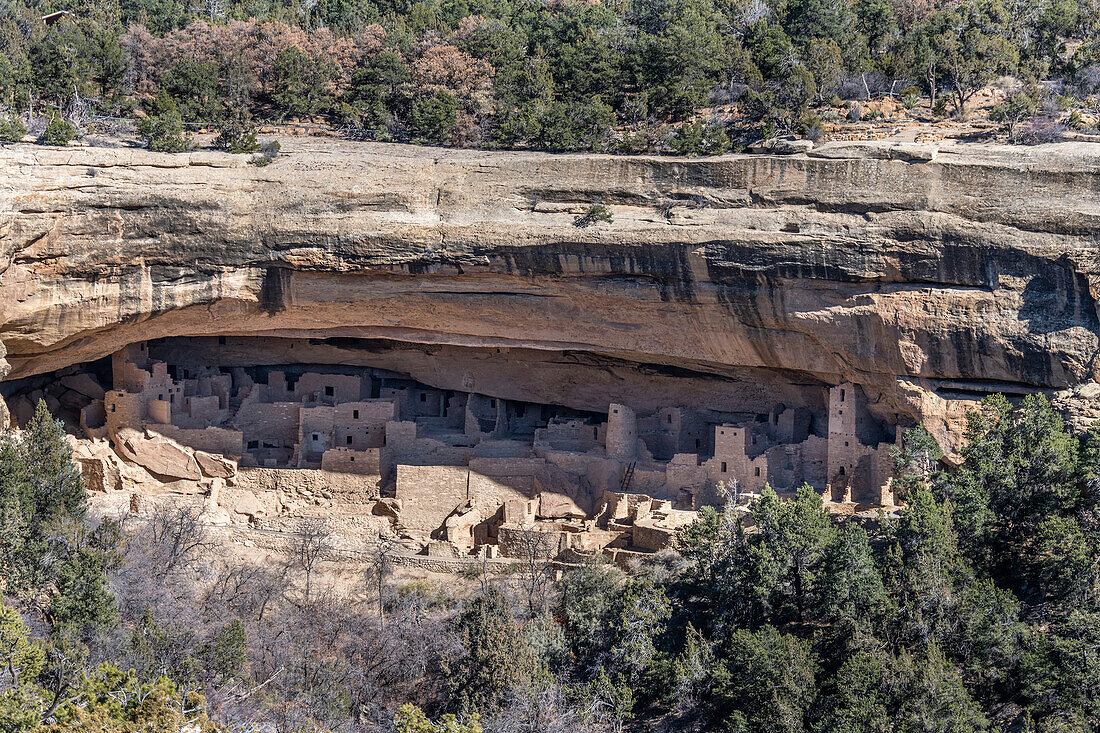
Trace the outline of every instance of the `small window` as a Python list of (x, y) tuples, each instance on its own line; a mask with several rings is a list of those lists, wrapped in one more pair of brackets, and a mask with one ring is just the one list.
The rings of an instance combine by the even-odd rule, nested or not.
[(218, 339), (218, 344), (221, 345), (226, 345), (227, 341), (227, 340), (225, 336), (219, 336)]
[(112, 404), (111, 407), (111, 412), (116, 412), (117, 410), (117, 404)]
[(839, 475), (843, 476), (846, 473), (845, 468), (846, 467), (841, 466), (839, 471)]
[(349, 435), (347, 436), (346, 437), (346, 444), (351, 445), (353, 441), (353, 436)]
[(843, 410), (839, 410), (838, 413), (838, 415), (843, 415)]
[(840, 391), (840, 400), (841, 402), (845, 401), (845, 390), (842, 388)]
[(522, 419), (525, 415), (526, 410), (524, 405), (520, 405), (516, 407), (516, 416)]
[(490, 402), (490, 407), (492, 408), (496, 408), (497, 406), (497, 400), (495, 399), (491, 399)]
[(359, 419), (359, 410), (353, 410), (353, 419)]
[(727, 463), (725, 462), (721, 462), (721, 472), (726, 474), (727, 470)]
[(593, 427), (593, 439), (597, 439), (598, 437), (598, 429), (597, 427)]
[(334, 387), (332, 386), (325, 386), (324, 391), (325, 395), (328, 396), (333, 396), (334, 394)]
[(668, 415), (667, 416), (667, 422), (668, 424), (672, 424), (673, 420), (672, 415), (670, 414)]
[(169, 396), (170, 398), (170, 403), (174, 405), (175, 403), (175, 396), (174, 394)]
[(421, 392), (419, 396), (420, 396), (420, 402), (425, 404), (426, 400), (426, 393)]
[(350, 459), (351, 462), (354, 462), (355, 460), (355, 456), (351, 456)]
[(614, 414), (619, 414), (619, 410), (617, 409), (613, 409), (612, 412)]
[(259, 441), (257, 440), (248, 441), (247, 446), (249, 450), (253, 450), (259, 448)]
[(845, 447), (847, 447), (849, 446), (849, 442), (847, 441), (845, 441), (844, 444)]
[(695, 448), (698, 449), (700, 448), (700, 440), (701, 439), (697, 438), (695, 440)]
[(295, 390), (295, 384), (297, 383), (292, 382), (288, 382), (287, 385), (287, 391), (290, 392), (294, 392)]
[(757, 440), (756, 436), (752, 436), (752, 437), (751, 441), (752, 445), (756, 445), (757, 441)]
[(312, 433), (312, 440), (314, 441), (318, 441), (319, 439), (319, 434), (314, 433), (313, 435)]
[(759, 467), (756, 467), (754, 473), (755, 476), (758, 477), (761, 475), (761, 471)]

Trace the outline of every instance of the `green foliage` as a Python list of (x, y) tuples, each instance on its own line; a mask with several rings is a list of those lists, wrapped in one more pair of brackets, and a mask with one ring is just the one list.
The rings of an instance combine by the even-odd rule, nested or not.
[(714, 715), (723, 721), (723, 729), (739, 733), (795, 733), (804, 730), (804, 722), (814, 695), (814, 666), (806, 643), (768, 625), (758, 631), (736, 630), (722, 645), (722, 660), (715, 672), (710, 704), (714, 706)]
[(432, 723), (420, 708), (411, 704), (407, 704), (402, 706), (395, 716), (394, 723), (399, 733), (481, 733), (482, 729), (477, 714), (472, 715), (467, 723), (460, 723), (453, 714), (444, 715), (438, 723)]
[(28, 132), (26, 127), (17, 116), (13, 115), (6, 118), (0, 118), (0, 142), (20, 142)]
[(205, 715), (205, 700), (200, 693), (181, 689), (164, 676), (152, 681), (141, 681), (133, 670), (124, 672), (106, 662), (83, 678), (72, 696), (58, 708), (55, 715), (57, 723), (41, 727), (42, 733), (139, 733), (143, 731), (175, 731), (186, 729), (204, 733), (212, 733), (215, 729)]
[(191, 149), (193, 145), (191, 137), (184, 134), (182, 117), (174, 100), (165, 90), (161, 89), (156, 98), (147, 105), (147, 117), (138, 121), (137, 128), (149, 149), (158, 152), (183, 152)]
[(413, 104), (409, 112), (407, 123), (415, 140), (437, 144), (449, 142), (453, 134), (459, 108), (459, 103), (455, 96), (445, 91), (439, 91), (433, 95), (420, 97)]
[(656, 643), (672, 613), (670, 601), (664, 589), (658, 585), (643, 580), (633, 582), (627, 586), (609, 655), (608, 667), (630, 682), (637, 683), (656, 660), (658, 652)]
[(315, 115), (328, 109), (333, 104), (330, 90), (335, 72), (333, 61), (325, 56), (313, 58), (297, 47), (293, 46), (278, 52), (272, 71), (274, 82), (273, 101), (283, 111), (284, 115), (297, 118)]
[(513, 619), (511, 606), (506, 596), (494, 589), (472, 601), (459, 620), (457, 629), (462, 642), (463, 654), (444, 659), (441, 666), (448, 685), (450, 698), (457, 708), (467, 713), (491, 711), (497, 708), (510, 690), (523, 688), (528, 685), (534, 672), (534, 655)]
[(244, 627), (240, 620), (235, 619), (219, 629), (212, 639), (202, 647), (200, 653), (205, 674), (217, 680), (229, 680), (241, 674), (247, 662), (247, 641)]
[(241, 154), (254, 153), (260, 149), (255, 126), (246, 115), (237, 115), (227, 120), (220, 126), (218, 135), (215, 139), (214, 146), (235, 154)]
[(1100, 614), (1075, 611), (1059, 626), (1044, 633), (1037, 629), (1030, 635), (1024, 656), (1020, 663), (1020, 678), (1029, 714), (1038, 723), (1037, 728), (1041, 730), (1086, 730), (1100, 720)]
[(823, 507), (821, 495), (805, 484), (797, 490), (795, 501), (783, 501), (767, 486), (752, 506), (752, 513), (758, 532), (750, 537), (740, 582), (748, 607), (748, 620), (795, 618), (802, 622), (814, 604), (820, 567), (828, 548), (835, 540), (836, 529)]
[(117, 561), (112, 548), (117, 540), (117, 526), (107, 521), (92, 531), (82, 520), (87, 509), (84, 484), (72, 460), (71, 450), (60, 422), (52, 418), (44, 402), (40, 401), (32, 418), (19, 437), (9, 435), (0, 440), (0, 514), (4, 518), (0, 548), (0, 577), (7, 593), (37, 604), (48, 610), (51, 621), (59, 628), (81, 629), (91, 626), (104, 626), (114, 621), (114, 603), (106, 587), (105, 571)]
[(964, 547), (974, 559), (992, 571), (1017, 573), (1031, 565), (1030, 545), (1035, 541), (1040, 525), (1047, 516), (1068, 514), (1077, 508), (1082, 497), (1080, 484), (1076, 477), (1078, 441), (1066, 431), (1062, 420), (1043, 395), (1029, 395), (1016, 410), (1001, 396), (986, 398), (981, 407), (968, 415), (967, 446), (961, 451), (966, 463), (942, 489), (953, 501), (955, 521)]
[(585, 228), (601, 222), (611, 223), (613, 219), (611, 212), (607, 207), (601, 204), (594, 204), (589, 207), (585, 213), (579, 215), (574, 218), (574, 226), (581, 228)]
[(15, 609), (5, 604), (0, 597), (0, 729), (6, 733), (18, 733), (35, 730), (40, 722), (41, 711), (45, 704), (46, 691), (36, 685), (36, 680), (45, 667), (46, 657), (43, 645), (30, 637), (26, 626)]
[(896, 481), (900, 496), (904, 496), (912, 488), (929, 485), (943, 455), (942, 450), (932, 435), (922, 425), (904, 431), (901, 446), (891, 449), (891, 457), (895, 465)]
[(609, 563), (594, 562), (570, 571), (562, 578), (559, 611), (572, 651), (581, 659), (591, 660), (610, 647), (625, 578), (622, 572)]
[(75, 138), (77, 134), (77, 128), (67, 121), (61, 119), (59, 116), (53, 115), (44, 130), (37, 140), (38, 144), (58, 146), (65, 146)]
[(1014, 72), (1019, 61), (1019, 48), (1009, 40), (1010, 19), (1004, 6), (997, 0), (968, 0), (958, 6), (933, 13), (919, 32), (928, 39), (929, 68), (935, 69), (938, 81), (952, 88), (956, 113), (965, 118), (967, 101), (980, 89), (997, 77)]
[(217, 61), (200, 61), (193, 59), (184, 59), (166, 71), (161, 78), (161, 88), (169, 94), (176, 104), (180, 115), (184, 120), (192, 122), (216, 122), (222, 118), (222, 107), (220, 85), (221, 68)]
[(730, 140), (724, 126), (719, 124), (710, 124), (701, 121), (693, 123), (685, 123), (678, 128), (670, 143), (671, 148), (679, 155), (716, 155), (728, 151), (730, 146)]

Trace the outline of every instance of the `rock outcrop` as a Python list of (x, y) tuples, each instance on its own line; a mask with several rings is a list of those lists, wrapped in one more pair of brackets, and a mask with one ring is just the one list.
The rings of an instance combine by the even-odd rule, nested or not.
[[(8, 147), (0, 152), (0, 354), (9, 380), (104, 357), (133, 342), (163, 337), (223, 334), (323, 338), (330, 349), (350, 351), (370, 338), (415, 345), (401, 364), (425, 383), (531, 394), (533, 399), (591, 410), (646, 401), (651, 377), (664, 386), (688, 375), (692, 402), (703, 404), (725, 384), (757, 386), (773, 381), (781, 391), (850, 381), (862, 385), (876, 414), (893, 423), (923, 419), (947, 442), (955, 435), (967, 400), (989, 392), (1064, 391), (1066, 409), (1089, 411), (1100, 336), (1100, 147), (1082, 143), (1020, 148), (965, 145), (830, 144), (793, 155), (758, 154), (705, 159), (495, 153), (290, 139), (274, 163), (254, 168), (241, 156), (207, 152), (173, 155), (126, 149)], [(610, 209), (612, 220), (581, 228), (574, 223), (598, 202)], [(494, 382), (514, 354), (522, 368)]]

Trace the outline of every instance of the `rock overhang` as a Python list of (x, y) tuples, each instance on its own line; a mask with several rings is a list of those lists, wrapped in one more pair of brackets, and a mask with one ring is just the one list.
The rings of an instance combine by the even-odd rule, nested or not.
[[(216, 152), (174, 156), (134, 150), (8, 148), (0, 152), (3, 272), (0, 276), (1, 337), (13, 379), (94, 360), (139, 340), (216, 334), (387, 340), (426, 347), (531, 351), (556, 364), (568, 353), (648, 367), (681, 368), (693, 374), (835, 385), (847, 379), (864, 386), (880, 414), (903, 423), (950, 411), (934, 399), (939, 383), (1051, 391), (1093, 381), (1098, 329), (1094, 295), (1100, 222), (1100, 152), (1085, 144), (1017, 148), (956, 145), (923, 156), (890, 144), (832, 145), (798, 156), (758, 155), (700, 159), (489, 153), (295, 139), (283, 142), (286, 154), (260, 169)], [(597, 202), (609, 207), (613, 221), (579, 228), (574, 220)]]

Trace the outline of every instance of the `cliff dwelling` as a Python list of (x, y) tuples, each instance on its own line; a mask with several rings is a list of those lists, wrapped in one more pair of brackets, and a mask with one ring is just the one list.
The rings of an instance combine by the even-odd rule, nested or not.
[(370, 339), (312, 339), (212, 336), (133, 342), (105, 359), (3, 384), (15, 423), (26, 422), (39, 398), (66, 424), (92, 488), (101, 492), (176, 493), (202, 497), (216, 522), (287, 533), (304, 517), (321, 517), (366, 543), (390, 532), (427, 557), (522, 556), (534, 535), (547, 553), (558, 557), (599, 552), (621, 555), (662, 550), (703, 505), (720, 505), (730, 496), (743, 505), (768, 485), (783, 494), (809, 483), (835, 505), (894, 506), (890, 451), (897, 432), (871, 415), (862, 388), (847, 381), (837, 386), (759, 378), (754, 382), (678, 371), (655, 373), (653, 367), (617, 365), (620, 386), (600, 408), (593, 404), (597, 364), (577, 361), (554, 402), (532, 383), (547, 369), (510, 350), (431, 349)]

